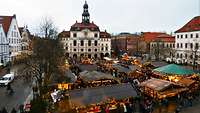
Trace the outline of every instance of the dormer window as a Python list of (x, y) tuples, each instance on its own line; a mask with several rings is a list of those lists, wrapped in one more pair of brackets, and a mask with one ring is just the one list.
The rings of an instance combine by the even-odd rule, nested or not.
[(77, 37), (77, 34), (75, 33), (73, 33), (73, 37)]
[(96, 33), (95, 32), (94, 37), (98, 37), (98, 34)]
[(86, 30), (84, 33), (85, 37), (87, 37), (88, 33)]
[(16, 25), (14, 25), (14, 30), (16, 30)]

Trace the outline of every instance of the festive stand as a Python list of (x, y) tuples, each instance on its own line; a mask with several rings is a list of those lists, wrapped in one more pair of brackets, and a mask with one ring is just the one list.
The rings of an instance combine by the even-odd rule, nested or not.
[(72, 109), (73, 108), (79, 109), (84, 108), (81, 110), (85, 109), (89, 109), (87, 111), (92, 108), (96, 107), (100, 108), (99, 107), (103, 105), (107, 105), (109, 106), (109, 110), (116, 110), (117, 108), (117, 104), (119, 100), (126, 99), (134, 97), (138, 96), (137, 95), (136, 91), (135, 91), (131, 85), (132, 84), (127, 83), (125, 84), (118, 84), (110, 86), (104, 86), (92, 88), (87, 88), (74, 90), (68, 91), (70, 104)]
[(157, 100), (166, 98), (175, 96), (180, 93), (184, 91), (190, 90), (188, 88), (184, 88), (178, 87), (172, 82), (164, 80), (153, 78), (150, 79), (141, 83), (140, 85), (142, 93), (147, 95)]

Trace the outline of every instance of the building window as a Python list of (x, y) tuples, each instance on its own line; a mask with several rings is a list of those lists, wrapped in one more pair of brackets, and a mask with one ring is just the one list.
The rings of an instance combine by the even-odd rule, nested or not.
[(195, 45), (195, 49), (199, 49), (199, 44), (197, 42)]
[(83, 49), (81, 49), (81, 52), (83, 52)]
[(179, 43), (177, 43), (177, 48), (179, 48)]
[(103, 51), (104, 49), (102, 46), (101, 50)]
[(177, 38), (179, 38), (179, 35), (177, 35)]
[(98, 34), (96, 33), (95, 32), (94, 37), (98, 37)]
[(168, 49), (168, 44), (166, 46)]
[(185, 38), (187, 38), (187, 34), (185, 34)]
[(14, 25), (14, 30), (16, 30), (16, 25)]
[(182, 58), (183, 54), (182, 56), (182, 52), (180, 55), (180, 58)]
[(179, 53), (177, 53), (177, 58), (179, 58)]
[(193, 59), (193, 57), (194, 56), (190, 55), (190, 59)]
[(97, 52), (97, 49), (95, 49), (95, 52)]
[(88, 41), (88, 46), (91, 46), (91, 40)]
[(85, 41), (81, 40), (81, 46), (84, 46), (84, 42)]
[(173, 44), (173, 48), (175, 48), (175, 44)]
[(78, 45), (77, 44), (76, 40), (74, 40), (73, 43), (74, 46)]
[(180, 45), (180, 48), (183, 48), (182, 42)]
[(68, 47), (65, 47), (66, 50), (68, 50)]
[(187, 43), (185, 43), (185, 48), (187, 48)]
[(193, 34), (190, 34), (190, 37), (193, 38)]
[(107, 50), (105, 51), (108, 51), (108, 47), (104, 48)]
[(73, 33), (73, 37), (77, 37), (77, 34), (75, 33)]
[(198, 32), (197, 34), (196, 32), (196, 38), (200, 37), (199, 36)]
[(91, 49), (88, 49), (89, 52), (91, 52)]
[(185, 54), (185, 59), (187, 59), (187, 54)]
[(183, 35), (181, 35), (181, 38), (183, 38)]
[(76, 49), (73, 50), (76, 51)]
[(95, 40), (95, 46), (97, 46), (97, 40)]
[(193, 43), (190, 43), (190, 48), (193, 49)]

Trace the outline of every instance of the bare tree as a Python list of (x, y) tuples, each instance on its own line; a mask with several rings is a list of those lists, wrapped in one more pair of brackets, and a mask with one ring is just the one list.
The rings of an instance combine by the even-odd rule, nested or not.
[(40, 29), (40, 33), (44, 38), (48, 38), (53, 39), (57, 38), (57, 34), (58, 34), (57, 30), (58, 30), (55, 25), (53, 21), (50, 17), (46, 17), (44, 18), (43, 18), (41, 22), (39, 27)]

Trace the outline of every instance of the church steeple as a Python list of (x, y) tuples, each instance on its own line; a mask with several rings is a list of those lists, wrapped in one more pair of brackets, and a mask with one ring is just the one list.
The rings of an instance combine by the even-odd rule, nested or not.
[(90, 14), (89, 14), (87, 1), (85, 1), (85, 4), (83, 6), (83, 10), (82, 19), (82, 23), (87, 23), (85, 24), (90, 23)]

